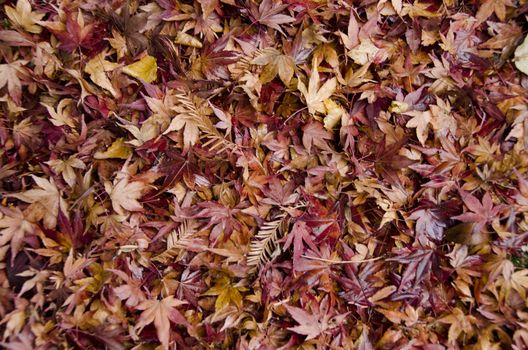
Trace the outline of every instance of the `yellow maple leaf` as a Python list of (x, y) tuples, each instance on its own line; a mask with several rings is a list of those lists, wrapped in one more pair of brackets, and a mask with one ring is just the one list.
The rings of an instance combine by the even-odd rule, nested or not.
[(327, 110), (324, 105), (325, 100), (332, 96), (337, 86), (337, 81), (335, 77), (328, 80), (320, 87), (320, 80), (318, 70), (318, 63), (314, 62), (312, 74), (311, 74), (307, 87), (299, 78), (298, 87), (299, 91), (303, 94), (309, 111), (312, 114), (318, 113), (323, 113)]
[(146, 55), (138, 61), (123, 68), (123, 72), (133, 77), (144, 81), (150, 83), (157, 79), (157, 63), (156, 58), (152, 56)]
[(112, 144), (105, 152), (99, 151), (94, 154), (94, 159), (109, 159), (113, 158), (122, 159), (126, 159), (130, 156), (132, 152), (131, 148), (126, 145), (123, 138), (118, 138), (120, 139), (115, 140)]
[(416, 128), (417, 138), (423, 146), (427, 140), (429, 129), (428, 127), (432, 120), (432, 116), (430, 111), (416, 111), (411, 111), (403, 113), (412, 117), (407, 123), (405, 127), (412, 128)]
[(8, 6), (4, 6), (5, 12), (14, 25), (21, 28), (30, 33), (38, 34), (42, 32), (42, 27), (41, 27), (35, 23), (39, 22), (43, 18), (45, 14), (41, 13), (33, 12), (31, 6), (30, 2), (27, 0), (18, 0), (15, 8)]
[(326, 116), (324, 119), (324, 126), (326, 130), (331, 130), (340, 122), (343, 115), (345, 111), (341, 105), (337, 103), (330, 99), (323, 101), (327, 111)]
[(198, 48), (202, 48), (202, 44), (198, 39), (191, 35), (184, 32), (178, 32), (175, 39), (175, 43), (177, 44)]
[(242, 305), (243, 298), (240, 292), (247, 290), (245, 287), (234, 284), (230, 281), (229, 277), (224, 275), (218, 279), (215, 283), (216, 284), (203, 294), (205, 296), (217, 296), (215, 303), (215, 309), (217, 312), (221, 310), (225, 307), (229, 305), (236, 305), (239, 309)]
[(90, 60), (86, 65), (84, 71), (90, 75), (90, 79), (96, 84), (101, 87), (111, 92), (116, 97), (117, 93), (106, 74), (108, 72), (113, 70), (120, 65), (109, 61), (105, 60), (106, 53), (103, 51)]

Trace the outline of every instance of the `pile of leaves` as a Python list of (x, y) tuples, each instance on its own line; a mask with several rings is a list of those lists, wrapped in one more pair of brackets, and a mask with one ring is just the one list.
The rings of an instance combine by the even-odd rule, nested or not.
[(0, 347), (13, 350), (52, 349), (524, 349), (528, 348), (528, 43), (524, 43), (528, 1), (524, 0), (101, 0), (1, 0), (0, 65)]

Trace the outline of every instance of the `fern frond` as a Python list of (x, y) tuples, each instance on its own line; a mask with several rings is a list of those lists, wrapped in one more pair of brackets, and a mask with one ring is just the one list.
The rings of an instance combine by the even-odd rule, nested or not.
[(199, 225), (197, 221), (191, 220), (187, 220), (180, 224), (177, 230), (173, 231), (169, 235), (167, 239), (167, 246), (166, 251), (156, 256), (151, 260), (164, 264), (168, 264), (175, 260), (181, 259), (182, 248), (188, 243), (189, 243), (194, 233), (196, 233)]
[(260, 268), (269, 261), (270, 261), (277, 247), (277, 242), (281, 237), (281, 226), (286, 220), (286, 214), (282, 214), (278, 219), (265, 223), (254, 237), (251, 243), (249, 251), (247, 255), (247, 265)]
[(209, 147), (210, 150), (216, 150), (216, 153), (223, 153), (224, 151), (233, 150), (236, 146), (235, 144), (225, 138), (215, 127), (208, 117), (199, 112), (199, 108), (193, 100), (190, 94), (181, 90), (176, 93), (176, 96), (181, 106), (184, 109), (187, 116), (200, 130), (202, 134), (199, 138), (207, 140), (203, 143), (203, 147)]

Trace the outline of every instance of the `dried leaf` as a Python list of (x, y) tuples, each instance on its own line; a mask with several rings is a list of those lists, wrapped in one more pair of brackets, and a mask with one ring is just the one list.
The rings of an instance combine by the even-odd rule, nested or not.
[(115, 96), (117, 95), (117, 91), (115, 90), (106, 73), (112, 71), (120, 65), (110, 62), (105, 59), (106, 55), (103, 51), (89, 61), (86, 65), (84, 69), (86, 73), (90, 74), (90, 78), (94, 83), (110, 92)]
[(36, 34), (41, 33), (42, 29), (37, 23), (45, 16), (45, 13), (32, 12), (31, 3), (27, 0), (18, 0), (15, 8), (8, 6), (4, 6), (5, 13), (12, 22), (17, 26), (21, 27), (27, 32)]
[(152, 56), (146, 55), (136, 62), (127, 66), (123, 67), (123, 72), (133, 77), (141, 80), (147, 83), (151, 83), (157, 79), (157, 65), (156, 58)]
[(176, 299), (173, 295), (160, 300), (145, 300), (136, 307), (139, 310), (143, 310), (134, 328), (137, 330), (142, 330), (147, 324), (154, 323), (158, 337), (164, 349), (169, 349), (170, 335), (170, 324), (171, 320), (174, 324), (187, 325), (188, 323), (184, 316), (175, 308), (185, 304), (187, 302)]

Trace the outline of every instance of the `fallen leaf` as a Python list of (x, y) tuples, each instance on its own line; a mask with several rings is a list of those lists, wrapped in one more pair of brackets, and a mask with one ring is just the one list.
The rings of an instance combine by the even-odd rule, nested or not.
[(56, 126), (60, 127), (66, 125), (72, 128), (75, 128), (75, 122), (70, 113), (70, 108), (73, 100), (69, 99), (61, 99), (56, 108), (56, 109), (43, 103), (41, 103), (47, 110), (51, 118), (51, 123)]
[(156, 58), (152, 56), (146, 55), (136, 62), (132, 64), (125, 66), (122, 71), (127, 74), (133, 77), (141, 80), (147, 83), (151, 83), (157, 79), (157, 65)]
[(9, 243), (10, 245), (12, 262), (22, 247), (24, 238), (29, 234), (33, 233), (34, 229), (34, 225), (26, 219), (23, 213), (17, 208), (11, 209), (0, 207), (0, 229), (0, 246), (3, 246)]
[(75, 186), (77, 176), (74, 169), (85, 169), (86, 167), (84, 163), (79, 159), (74, 156), (72, 156), (66, 160), (57, 159), (46, 162), (56, 173), (61, 174), (68, 185), (72, 188)]
[(336, 125), (341, 122), (342, 117), (345, 112), (342, 106), (330, 99), (326, 99), (324, 103), (326, 110), (326, 115), (324, 119), (324, 125), (325, 129), (329, 130), (333, 130)]
[(257, 22), (264, 25), (268, 26), (276, 30), (285, 35), (280, 25), (288, 23), (295, 21), (293, 17), (279, 13), (288, 7), (288, 5), (280, 5), (280, 3), (272, 0), (263, 0), (259, 6), (258, 11), (254, 11), (254, 16)]
[(187, 303), (177, 299), (173, 296), (169, 296), (161, 300), (146, 300), (140, 303), (136, 308), (143, 311), (134, 327), (137, 331), (141, 331), (147, 324), (154, 323), (158, 337), (164, 349), (169, 350), (170, 334), (170, 322), (180, 325), (187, 325), (188, 323), (184, 316), (175, 308)]
[(14, 24), (22, 28), (27, 32), (36, 34), (41, 33), (42, 27), (37, 24), (45, 15), (45, 13), (32, 12), (31, 3), (27, 0), (18, 0), (15, 8), (8, 6), (4, 6), (5, 13)]
[(106, 73), (112, 71), (120, 65), (110, 62), (105, 59), (106, 55), (105, 51), (98, 54), (87, 63), (84, 69), (86, 73), (90, 74), (90, 79), (96, 84), (112, 93), (113, 97), (117, 95), (117, 91), (115, 90)]
[(57, 224), (57, 218), (60, 210), (66, 213), (67, 205), (61, 195), (53, 180), (53, 179), (48, 180), (44, 178), (40, 178), (36, 176), (31, 175), (39, 189), (33, 189), (17, 194), (9, 194), (7, 196), (19, 199), (25, 202), (34, 204), (31, 208), (30, 214), (35, 216), (37, 220), (43, 219), (45, 227), (49, 229), (55, 228)]
[(129, 182), (128, 176), (123, 176), (115, 179), (113, 185), (108, 181), (105, 182), (105, 190), (109, 195), (112, 202), (112, 206), (115, 212), (120, 215), (126, 215), (125, 211), (142, 211), (143, 209), (142, 205), (137, 200), (142, 197), (143, 191), (145, 190), (145, 186), (142, 182), (138, 181)]
[(299, 324), (298, 326), (288, 328), (296, 333), (308, 336), (307, 337), (306, 340), (314, 339), (320, 335), (326, 328), (320, 321), (319, 315), (315, 315), (311, 314), (300, 308), (287, 305), (284, 305), (290, 314)]
[(9, 94), (14, 101), (18, 104), (21, 102), (22, 88), (20, 77), (23, 77), (25, 74), (23, 67), (28, 61), (19, 60), (13, 62), (4, 64), (0, 64), (0, 89), (7, 85)]
[(198, 48), (202, 48), (203, 44), (196, 38), (184, 32), (178, 32), (177, 37), (176, 35), (175, 43), (177, 44)]
[(328, 80), (320, 87), (320, 80), (317, 62), (314, 62), (312, 71), (307, 87), (299, 78), (298, 88), (304, 96), (308, 109), (311, 114), (320, 113), (325, 113), (326, 109), (324, 105), (324, 101), (332, 96), (335, 91), (337, 85), (337, 81), (335, 77)]
[[(528, 75), (528, 37), (527, 35), (521, 45), (516, 48), (514, 55), (514, 63), (517, 68), (523, 73)], [(2, 85), (0, 82), (0, 86)]]
[(349, 51), (347, 55), (357, 64), (361, 65), (365, 65), (373, 61), (375, 56), (379, 50), (370, 39), (362, 39), (360, 44)]
[(406, 127), (412, 128), (416, 128), (416, 134), (418, 139), (423, 146), (425, 146), (425, 142), (427, 141), (429, 129), (429, 125), (432, 121), (432, 116), (430, 111), (410, 111), (402, 114), (407, 115), (413, 117), (407, 122)]
[(132, 150), (125, 143), (124, 138), (120, 138), (115, 140), (106, 151), (97, 151), (94, 155), (94, 159), (110, 159), (114, 158), (119, 159), (128, 159), (131, 154), (132, 154)]

